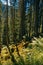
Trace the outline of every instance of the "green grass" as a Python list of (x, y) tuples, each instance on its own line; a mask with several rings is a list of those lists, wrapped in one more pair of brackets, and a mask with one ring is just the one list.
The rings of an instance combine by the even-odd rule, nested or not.
[[(0, 65), (43, 65), (43, 44), (41, 47), (38, 43), (34, 45), (32, 45), (31, 43), (27, 45), (29, 46), (26, 48), (27, 50), (28, 48), (29, 52), (25, 52), (25, 60), (23, 57), (24, 56), (19, 56), (15, 59), (18, 60), (17, 64), (13, 63), (12, 62), (8, 60), (3, 64), (0, 63)], [(19, 57), (19, 61), (18, 59)], [(25, 48), (24, 50), (25, 51)], [(8, 62), (9, 62), (9, 63), (8, 64)]]

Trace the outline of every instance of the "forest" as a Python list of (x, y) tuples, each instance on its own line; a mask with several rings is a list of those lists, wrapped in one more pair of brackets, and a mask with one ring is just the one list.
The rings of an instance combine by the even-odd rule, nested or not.
[(43, 65), (43, 0), (0, 0), (0, 65)]

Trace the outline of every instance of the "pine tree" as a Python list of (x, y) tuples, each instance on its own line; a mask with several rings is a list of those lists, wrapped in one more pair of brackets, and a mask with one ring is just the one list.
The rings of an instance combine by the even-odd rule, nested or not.
[(0, 3), (0, 54), (1, 52), (1, 46), (2, 42), (1, 33), (2, 22), (1, 17), (2, 19), (2, 14), (1, 5), (1, 1)]
[(9, 35), (8, 31), (9, 33), (8, 21), (8, 0), (6, 0), (7, 4), (6, 3), (5, 10), (6, 14), (5, 15), (4, 26), (3, 37), (3, 44), (8, 45), (10, 43), (9, 39)]
[(39, 6), (40, 0), (35, 0), (35, 34), (38, 38), (39, 36)]
[(19, 0), (19, 4), (20, 16), (20, 20), (21, 18), (20, 23), (21, 23), (20, 26), (20, 30), (21, 28), (20, 33), (20, 37), (22, 40), (23, 35), (24, 37), (26, 33), (26, 28), (25, 24), (26, 26), (25, 19), (25, 11), (24, 0)]

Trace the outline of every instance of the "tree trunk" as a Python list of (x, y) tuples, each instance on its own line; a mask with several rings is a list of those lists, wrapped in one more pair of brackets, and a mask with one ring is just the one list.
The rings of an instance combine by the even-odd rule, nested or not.
[(35, 0), (35, 16), (36, 14), (35, 19), (35, 34), (38, 38), (39, 36), (39, 4), (40, 0)]

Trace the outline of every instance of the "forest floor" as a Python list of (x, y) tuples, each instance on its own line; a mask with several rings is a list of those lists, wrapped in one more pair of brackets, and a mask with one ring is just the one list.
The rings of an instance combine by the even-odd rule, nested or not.
[[(12, 62), (10, 53), (9, 53), (9, 50), (8, 50), (7, 46), (5, 46), (3, 45), (3, 47), (1, 51), (1, 54), (0, 54), (0, 65), (43, 65), (43, 38), (34, 38), (34, 40), (32, 40), (32, 43), (26, 42), (26, 43), (22, 41), (17, 47), (19, 52), (19, 56), (15, 45), (13, 44), (12, 45), (9, 45), (10, 50), (12, 52), (12, 55), (13, 55), (14, 59), (17, 60), (15, 62)], [(12, 50), (13, 47), (13, 50)], [(28, 45), (26, 46), (26, 45)], [(28, 44), (27, 43), (28, 43)]]

